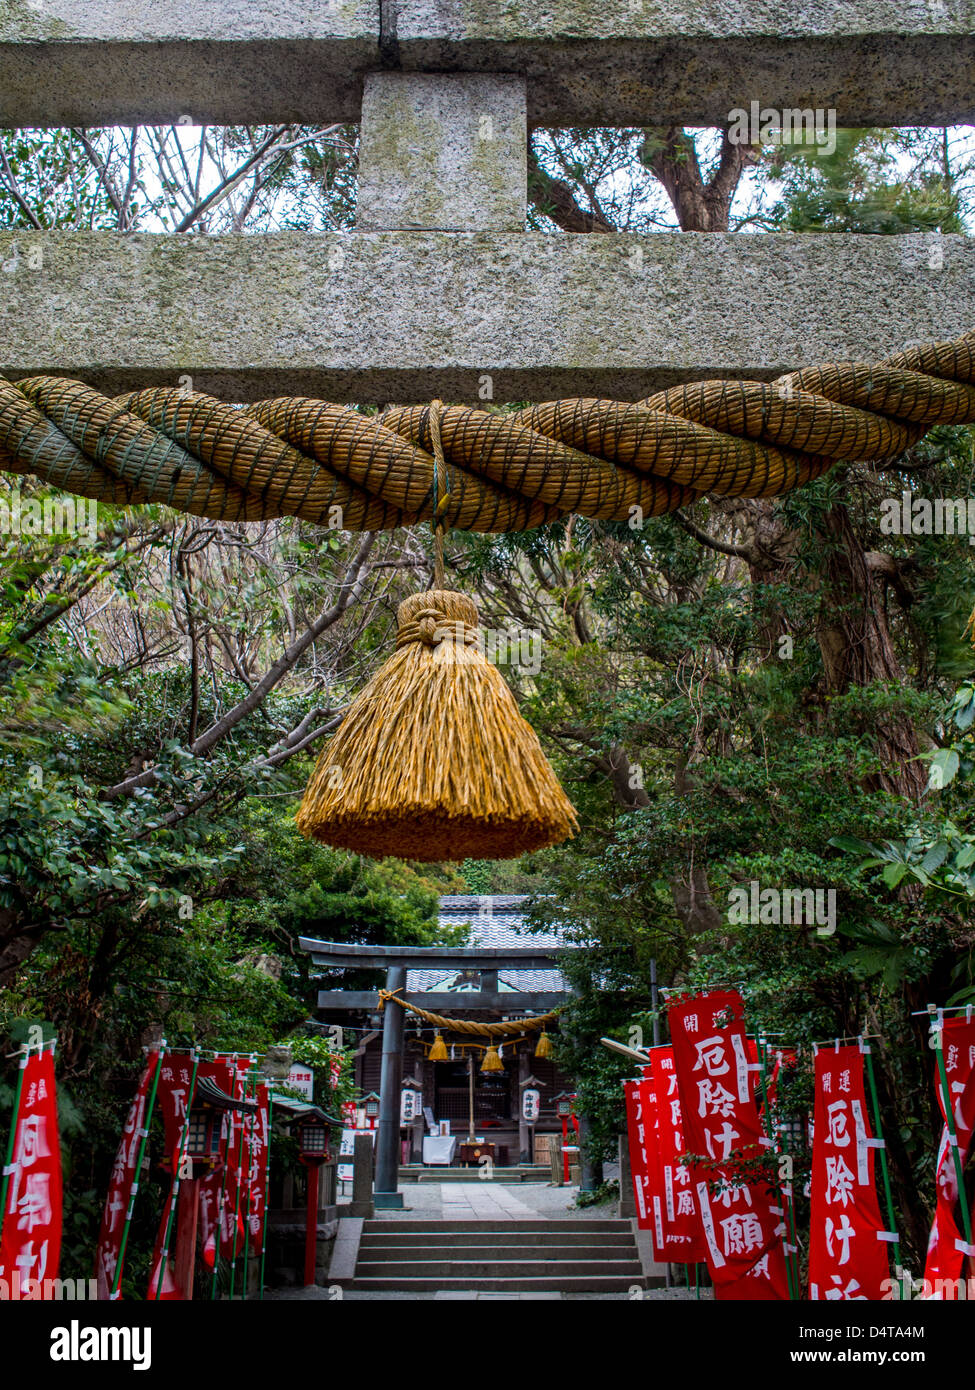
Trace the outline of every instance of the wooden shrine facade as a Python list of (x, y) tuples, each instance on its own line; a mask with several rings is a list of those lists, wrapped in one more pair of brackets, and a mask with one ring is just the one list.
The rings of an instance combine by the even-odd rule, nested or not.
[[(488, 1040), (443, 1031), (448, 1059), (434, 1062), (428, 1055), (436, 1033), (432, 1025), (391, 1002), (379, 1014), (379, 990), (326, 988), (318, 992), (318, 1020), (355, 1031), (358, 1042), (355, 1079), (362, 1094), (379, 1093), (376, 1190), (377, 1205), (396, 1205), (396, 1171), (402, 1162), (422, 1163), (424, 1134), (443, 1123), (457, 1139), (457, 1155), (470, 1130), (470, 1057), (474, 1059), (473, 1111), (476, 1136), (491, 1144), (498, 1166), (548, 1162), (549, 1141), (562, 1133), (555, 1097), (573, 1090), (571, 1079), (561, 1074), (549, 1056), (536, 1056), (538, 1032), (509, 1043), (497, 1038), (503, 1071), (482, 1072), (483, 1051), (469, 1049)], [(532, 941), (517, 933), (522, 896), (484, 898), (450, 897), (441, 900), (441, 922), (467, 923), (474, 945), (423, 947), (349, 945), (301, 937), (300, 944), (316, 966), (328, 971), (385, 971), (385, 989), (401, 991), (408, 1003), (452, 1019), (497, 1022), (541, 1015), (566, 1002), (569, 992), (557, 966), (567, 947), (554, 944), (512, 944)], [(414, 1120), (401, 1119), (401, 1094), (408, 1087), (423, 1097)], [(525, 1118), (523, 1096), (529, 1088), (540, 1093), (537, 1119)]]

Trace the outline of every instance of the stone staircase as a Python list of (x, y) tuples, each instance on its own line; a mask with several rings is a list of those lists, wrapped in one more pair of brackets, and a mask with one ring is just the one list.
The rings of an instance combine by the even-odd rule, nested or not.
[(625, 1292), (634, 1286), (648, 1286), (630, 1220), (607, 1219), (519, 1220), (418, 1220), (375, 1218), (363, 1222), (352, 1278), (345, 1281), (351, 1289), (429, 1292), (475, 1291), (506, 1292)]
[[(400, 1185), (407, 1183), (432, 1183), (444, 1184), (469, 1183), (479, 1177), (479, 1168), (445, 1167), (434, 1167), (418, 1165), (400, 1166), (398, 1172)], [(552, 1176), (551, 1165), (540, 1165), (495, 1166), (492, 1173), (492, 1182), (513, 1185), (524, 1183), (550, 1183)]]

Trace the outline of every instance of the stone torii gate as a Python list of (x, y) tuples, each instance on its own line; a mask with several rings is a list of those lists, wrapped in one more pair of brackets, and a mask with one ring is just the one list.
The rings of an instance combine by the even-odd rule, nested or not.
[(240, 402), (287, 393), (376, 402), (440, 398), (467, 402), (594, 395), (636, 398), (678, 381), (710, 375), (766, 379), (825, 360), (879, 360), (913, 341), (949, 338), (970, 330), (975, 286), (975, 243), (961, 236), (941, 236), (935, 257), (925, 236), (557, 235), (526, 233), (526, 143), (529, 126), (724, 124), (736, 108), (829, 108), (840, 126), (959, 123), (973, 119), (975, 44), (971, 11), (953, 1), (892, 7), (877, 0), (728, 0), (671, 5), (670, 0), (508, 0), (290, 0), (286, 6), (258, 0), (128, 0), (36, 0), (0, 10), (0, 122), (7, 125), (362, 121), (357, 233), (211, 237), (31, 231), (0, 233), (4, 277), (0, 368), (6, 375), (69, 374), (107, 392), (178, 383), (188, 373), (196, 389)]
[[(712, 375), (764, 379), (828, 360), (879, 360), (917, 341), (952, 338), (970, 330), (975, 292), (975, 240), (939, 236), (936, 257), (926, 236), (550, 235), (525, 232), (529, 127), (724, 125), (733, 111), (750, 107), (831, 109), (840, 127), (962, 123), (975, 116), (975, 26), (970, 8), (948, 0), (900, 7), (870, 0), (547, 0), (290, 0), (287, 5), (251, 0), (34, 0), (0, 8), (0, 122), (7, 127), (171, 123), (362, 122), (356, 233), (202, 237), (20, 230), (1, 232), (0, 371), (12, 378), (45, 373), (73, 375), (108, 393), (193, 379), (194, 389), (242, 402), (286, 393), (371, 402), (441, 398), (469, 402), (595, 395), (634, 399), (680, 381)], [(390, 1102), (402, 1011), (388, 1008), (378, 1188), (395, 1199)], [(393, 988), (405, 973), (406, 958), (388, 964)]]
[[(329, 968), (386, 970), (386, 990), (399, 991), (406, 1002), (431, 1010), (444, 1009), (545, 1012), (568, 1000), (568, 992), (536, 993), (498, 992), (497, 973), (501, 969), (538, 970), (555, 968), (565, 949), (528, 947), (502, 948), (381, 946), (332, 943), (301, 937), (298, 946), (310, 955), (314, 965)], [(384, 1009), (380, 1089), (380, 1109), (377, 1128), (374, 1197), (376, 1208), (402, 1207), (403, 1199), (398, 1190), (400, 1111), (405, 1009), (389, 1005)], [(476, 970), (480, 975), (481, 989), (462, 993), (406, 993), (407, 970), (426, 967), (450, 970)], [(380, 1000), (376, 991), (324, 990), (318, 993), (318, 1009), (376, 1009)]]

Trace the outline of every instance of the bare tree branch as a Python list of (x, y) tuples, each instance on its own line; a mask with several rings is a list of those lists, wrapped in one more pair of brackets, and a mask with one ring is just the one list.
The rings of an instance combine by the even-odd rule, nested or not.
[(12, 171), (1, 142), (0, 144), (0, 169), (2, 169), (5, 184), (23, 214), (35, 230), (42, 230), (42, 225), (24, 198), (20, 191), (19, 185)]
[[(331, 607), (323, 612), (268, 670), (263, 677), (243, 699), (213, 724), (189, 746), (189, 751), (196, 757), (203, 757), (243, 719), (257, 709), (269, 693), (294, 666), (306, 649), (341, 618), (351, 602), (361, 594), (370, 573), (366, 561), (375, 541), (375, 533), (367, 532), (363, 537), (342, 581), (337, 599)], [(151, 767), (105, 790), (102, 794), (104, 799), (111, 800), (131, 794), (139, 788), (153, 785), (157, 779), (157, 770)]]
[(530, 148), (528, 159), (528, 194), (530, 202), (564, 231), (584, 233), (611, 233), (616, 229), (606, 220), (601, 211), (584, 211), (577, 202), (568, 183), (549, 174), (541, 168), (534, 150)]
[(679, 510), (670, 513), (679, 526), (700, 543), (717, 552), (737, 558), (741, 558), (747, 562), (752, 563), (754, 559), (753, 552), (749, 549), (742, 548), (726, 542), (721, 541), (700, 529)]

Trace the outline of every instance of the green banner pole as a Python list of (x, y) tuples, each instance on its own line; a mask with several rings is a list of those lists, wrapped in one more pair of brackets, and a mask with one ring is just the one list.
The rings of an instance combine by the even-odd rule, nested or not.
[[(777, 1153), (766, 1083), (766, 1046), (764, 1037), (756, 1037), (756, 1044), (759, 1057), (762, 1103), (766, 1133), (772, 1154)], [(786, 1212), (786, 1202), (781, 1183), (776, 1178), (776, 1189), (779, 1193), (781, 1205), (783, 1230), (782, 1243), (789, 1295), (789, 1301), (796, 1301), (798, 1294), (795, 1284), (785, 1218)]]
[[(247, 1298), (248, 1264), (250, 1237), (249, 1223), (251, 1211), (252, 1191), (248, 1176), (247, 1193), (247, 1211), (245, 1219), (244, 1248), (244, 1260), (242, 1282), (242, 1301)], [(253, 1143), (256, 1112), (250, 1116), (250, 1128), (248, 1150), (249, 1174), (253, 1161)], [(256, 1082), (257, 1068), (256, 1057), (252, 1055), (252, 1066), (248, 1077), (248, 1081), (252, 1097), (256, 1097)]]
[(134, 1209), (135, 1199), (139, 1190), (140, 1180), (159, 1079), (166, 1051), (166, 1042), (162, 1040), (150, 1092), (139, 1151), (117, 1259), (109, 1298), (114, 1299), (118, 1293)]
[(189, 1119), (195, 1091), (195, 1084), (200, 1058), (199, 1052), (192, 1050), (193, 1067), (189, 1089), (186, 1112), (181, 1130), (174, 1167), (174, 1177), (170, 1192), (170, 1206), (163, 1246), (160, 1257), (159, 1275), (153, 1301), (160, 1299), (166, 1265), (168, 1260), (170, 1241), (175, 1217), (177, 1201), (180, 1185), (180, 1176), (189, 1136)]
[(260, 1274), (260, 1300), (263, 1302), (265, 1282), (265, 1263), (267, 1240), (267, 1227), (269, 1192), (270, 1163), (271, 1125), (273, 1110), (273, 1091), (268, 1087), (267, 1145), (267, 1152), (265, 1168), (265, 1186), (262, 1231)]
[(6, 1159), (0, 1187), (0, 1239), (2, 1239), (3, 1224), (6, 1213), (6, 1201), (13, 1158), (14, 1144), (23, 1086), (23, 1077), (32, 1044), (25, 1043), (20, 1045), (21, 1058), (18, 1070), (14, 1104), (6, 1154)]
[[(865, 1058), (865, 1065), (870, 1091), (876, 1139), (880, 1141), (879, 1153), (890, 1233), (896, 1234), (897, 1230), (896, 1218), (892, 1196), (886, 1150), (882, 1128), (879, 1101), (872, 1061), (872, 1051), (870, 1046), (861, 1039), (860, 1046)], [(899, 1239), (892, 1242), (895, 1266), (895, 1270), (901, 1267)]]
[(971, 1221), (964, 1179), (964, 1167), (957, 1140), (957, 1132), (943, 1052), (942, 1041), (942, 1028), (943, 1016), (940, 1009), (937, 1014), (937, 1026), (934, 1032), (935, 1046), (940, 1083), (945, 1112), (945, 1120), (949, 1136), (949, 1146), (952, 1151), (958, 1189), (958, 1196), (965, 1242), (970, 1246), (972, 1242)]

